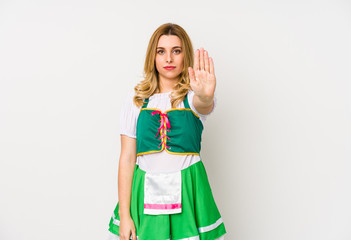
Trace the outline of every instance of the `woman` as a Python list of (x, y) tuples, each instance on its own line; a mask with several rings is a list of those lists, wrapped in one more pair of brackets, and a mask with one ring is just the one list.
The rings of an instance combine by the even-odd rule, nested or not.
[(119, 200), (110, 220), (109, 227), (111, 239), (138, 239), (142, 240), (189, 239), (223, 240), (226, 232), (225, 227), (211, 191), (205, 168), (200, 156), (201, 142), (201, 136), (206, 118), (215, 108), (216, 99), (214, 95), (216, 83), (213, 60), (203, 48), (196, 50), (194, 61), (192, 44), (186, 32), (179, 25), (168, 23), (162, 25), (153, 33), (148, 46), (144, 68), (144, 79), (134, 89), (134, 93), (130, 93), (124, 103), (120, 120), (121, 146), (121, 153), (119, 162), (118, 185)]

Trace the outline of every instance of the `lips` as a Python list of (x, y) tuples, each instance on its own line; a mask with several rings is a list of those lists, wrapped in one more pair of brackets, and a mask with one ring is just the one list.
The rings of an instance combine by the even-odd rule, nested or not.
[(175, 66), (168, 66), (164, 67), (166, 70), (171, 70), (175, 69)]

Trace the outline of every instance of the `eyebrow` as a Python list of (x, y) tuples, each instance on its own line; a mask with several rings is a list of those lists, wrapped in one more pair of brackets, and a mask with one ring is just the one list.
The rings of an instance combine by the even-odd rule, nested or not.
[[(176, 46), (171, 49), (178, 48), (182, 48), (180, 46)], [(157, 47), (157, 49), (160, 48), (160, 49), (164, 49), (164, 47)]]

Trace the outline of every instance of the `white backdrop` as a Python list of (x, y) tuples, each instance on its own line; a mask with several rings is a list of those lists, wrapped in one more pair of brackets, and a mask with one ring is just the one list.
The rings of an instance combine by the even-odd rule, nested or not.
[(121, 104), (126, 95), (141, 79), (147, 44), (154, 30), (163, 23), (172, 22), (181, 25), (190, 35), (195, 48), (204, 47), (214, 59), (217, 82), (216, 94), (218, 101), (217, 109), (206, 122), (202, 146), (202, 155), (214, 195), (227, 229), (228, 240), (351, 240), (351, 150), (351, 82), (351, 32), (351, 3), (347, 1), (319, 1), (315, 0), (263, 1), (244, 0), (238, 1), (129, 1), (55, 0), (47, 1), (1, 0), (0, 8), (0, 240), (45, 240), (80, 239), (89, 240), (106, 239), (109, 220), (118, 198), (117, 182), (120, 147), (119, 118)]

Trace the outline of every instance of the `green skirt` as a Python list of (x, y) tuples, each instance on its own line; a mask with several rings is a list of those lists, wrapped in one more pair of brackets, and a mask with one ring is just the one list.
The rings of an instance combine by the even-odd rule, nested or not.
[[(146, 240), (187, 239), (214, 240), (227, 233), (219, 211), (216, 205), (208, 179), (206, 171), (203, 163), (201, 160), (182, 170), (181, 169), (182, 187), (182, 213), (155, 215), (144, 214), (144, 187), (145, 171), (141, 170), (136, 163), (133, 178), (130, 213), (135, 225), (138, 240)], [(119, 236), (119, 228), (120, 218), (118, 213), (119, 209), (119, 201), (113, 213), (109, 223), (109, 231)]]

